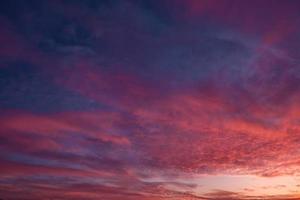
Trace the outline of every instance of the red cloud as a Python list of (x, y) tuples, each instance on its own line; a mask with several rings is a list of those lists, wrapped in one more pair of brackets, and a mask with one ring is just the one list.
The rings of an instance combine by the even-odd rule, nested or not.
[(13, 115), (9, 117), (2, 118), (0, 122), (1, 126), (1, 130), (2, 136), (5, 136), (7, 132), (32, 133), (39, 135), (46, 136), (55, 137), (59, 137), (72, 132), (81, 133), (85, 135), (93, 138), (98, 139), (104, 142), (111, 142), (117, 144), (125, 145), (129, 145), (130, 141), (125, 137), (112, 134), (108, 133), (108, 129), (113, 128), (114, 121), (118, 120), (118, 115), (113, 114), (108, 112), (96, 113), (87, 113), (75, 112), (73, 113), (66, 113), (49, 116), (30, 114), (25, 113), (21, 114)]
[(97, 177), (95, 176), (101, 177), (111, 175), (110, 173), (98, 171), (88, 170), (83, 170), (68, 168), (60, 167), (56, 167), (37, 165), (26, 164), (4, 160), (0, 160), (1, 166), (1, 171), (0, 175), (2, 178), (11, 177), (27, 176), (38, 175), (62, 176), (64, 177), (66, 176), (85, 177)]

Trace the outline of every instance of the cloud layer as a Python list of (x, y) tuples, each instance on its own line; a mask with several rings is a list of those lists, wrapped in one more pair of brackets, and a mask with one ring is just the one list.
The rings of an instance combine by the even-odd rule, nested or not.
[(295, 1), (237, 1), (233, 0), (209, 1), (200, 0), (174, 1), (125, 1), (13, 1), (1, 3), (0, 8), (0, 141), (0, 198), (17, 200), (50, 199), (68, 200), (85, 199), (163, 200), (204, 199), (236, 200), (247, 199), (300, 199), (300, 154), (299, 91), (300, 75), (298, 59), (300, 17), (298, 13), (300, 4)]

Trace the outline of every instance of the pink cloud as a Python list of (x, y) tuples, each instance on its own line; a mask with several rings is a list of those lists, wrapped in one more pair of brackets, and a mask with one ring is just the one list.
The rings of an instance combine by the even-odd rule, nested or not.
[(31, 114), (32, 113), (24, 113), (15, 115), (8, 117), (2, 118), (0, 122), (2, 131), (1, 132), (4, 137), (7, 132), (32, 133), (39, 135), (54, 137), (59, 137), (67, 134), (72, 132), (81, 133), (87, 136), (93, 137), (97, 139), (101, 140), (105, 142), (111, 142), (116, 144), (125, 145), (129, 145), (130, 141), (126, 137), (114, 134), (107, 133), (108, 129), (113, 128), (113, 122), (118, 118), (118, 114), (108, 113), (110, 112), (96, 113), (73, 112), (69, 113), (55, 114), (51, 116)]

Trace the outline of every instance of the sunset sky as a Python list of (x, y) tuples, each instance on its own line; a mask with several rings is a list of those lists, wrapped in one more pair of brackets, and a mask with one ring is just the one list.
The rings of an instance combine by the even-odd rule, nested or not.
[(300, 0), (82, 0), (2, 0), (0, 4), (0, 200), (263, 200), (279, 200), (300, 199)]

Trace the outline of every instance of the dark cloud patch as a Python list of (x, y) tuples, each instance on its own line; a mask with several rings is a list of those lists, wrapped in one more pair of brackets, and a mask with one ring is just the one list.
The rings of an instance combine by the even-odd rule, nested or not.
[(90, 110), (100, 108), (104, 108), (100, 104), (79, 95), (70, 91), (68, 91), (51, 83), (50, 79), (41, 73), (34, 67), (28, 63), (16, 62), (11, 64), (7, 67), (0, 69), (0, 105), (2, 109), (23, 109), (35, 112), (56, 112), (70, 110)]
[[(204, 20), (200, 20), (197, 24), (179, 24), (174, 21), (166, 20), (168, 13), (168, 4), (164, 2), (157, 4), (151, 1), (137, 1), (117, 1), (97, 3), (93, 1), (72, 3), (61, 1), (50, 3), (34, 1), (23, 6), (15, 6), (18, 11), (9, 11), (12, 6), (6, 6), (9, 13), (16, 13), (16, 19), (7, 14), (22, 34), (37, 47), (51, 55), (55, 55), (60, 59), (65, 60), (84, 55), (89, 55), (88, 59), (94, 60), (106, 70), (115, 70), (138, 74), (144, 78), (172, 86), (185, 85), (185, 83), (195, 82), (210, 78), (218, 71), (223, 70), (234, 76), (238, 73), (238, 66), (242, 65), (249, 56), (251, 50), (239, 40), (225, 38), (221, 35), (231, 34), (227, 30), (208, 23)], [(75, 16), (81, 15), (80, 19)]]

